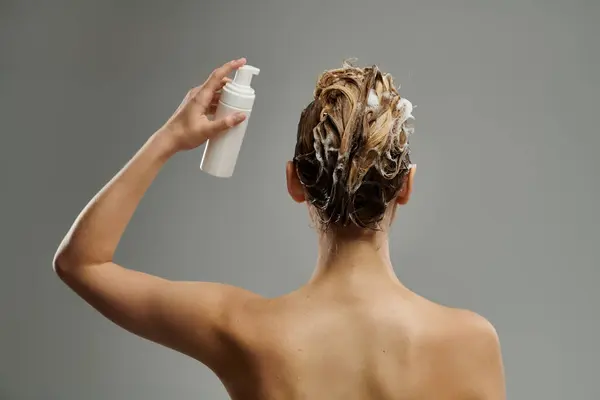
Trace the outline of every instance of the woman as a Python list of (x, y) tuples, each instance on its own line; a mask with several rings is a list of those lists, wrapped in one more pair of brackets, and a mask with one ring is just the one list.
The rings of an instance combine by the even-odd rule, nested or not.
[(243, 114), (215, 121), (207, 119), (229, 74), (246, 63), (243, 58), (226, 64), (215, 70), (204, 84), (191, 90), (173, 116), (153, 135), (123, 169), (88, 203), (66, 236), (55, 255), (54, 269), (63, 281), (101, 313), (128, 331), (192, 357), (214, 370), (234, 399), (436, 399), (475, 399), (498, 400), (505, 399), (503, 370), (498, 338), (493, 327), (486, 320), (470, 311), (445, 308), (414, 294), (397, 279), (390, 261), (387, 232), (398, 206), (408, 203), (416, 169), (410, 164), (408, 143), (412, 105), (398, 94), (389, 75), (381, 73), (376, 67), (360, 68), (345, 64), (343, 68), (327, 71), (318, 80), (314, 100), (301, 114), (294, 160), (287, 164), (288, 191), (294, 201), (306, 204), (319, 230), (319, 255), (315, 272), (308, 283), (294, 292), (271, 300), (230, 285), (202, 282), (174, 282), (121, 267), (112, 261), (115, 249), (139, 201), (166, 161), (178, 152), (198, 147), (210, 138), (243, 121)]

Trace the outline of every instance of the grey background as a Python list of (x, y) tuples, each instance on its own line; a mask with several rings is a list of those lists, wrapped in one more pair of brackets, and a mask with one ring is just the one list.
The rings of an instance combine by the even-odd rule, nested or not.
[(436, 301), (477, 311), (495, 323), (503, 345), (509, 399), (599, 399), (598, 366), (600, 328), (598, 306), (599, 185), (597, 109), (600, 3), (593, 0), (419, 1), (233, 1), (5, 1), (0, 1), (0, 141), (2, 272), (0, 284), (0, 399), (226, 399), (226, 393), (216, 378), (199, 363), (121, 331), (77, 298), (53, 274), (50, 263), (55, 249), (80, 209), (175, 109), (188, 88), (201, 82), (215, 65), (241, 55), (263, 70), (255, 82), (258, 97), (234, 178), (224, 181), (200, 173), (201, 149), (179, 155), (168, 163), (143, 201), (119, 248), (117, 262), (168, 278), (225, 281), (271, 297), (290, 291), (308, 279), (315, 261), (316, 242), (304, 208), (287, 199), (283, 163), (292, 156), (299, 110), (309, 101), (317, 74), (354, 55), (364, 64), (374, 63), (394, 74), (403, 94), (416, 104), (417, 132), (412, 140), (413, 160), (419, 165), (413, 201), (401, 211), (392, 236), (392, 254), (398, 275), (409, 287)]

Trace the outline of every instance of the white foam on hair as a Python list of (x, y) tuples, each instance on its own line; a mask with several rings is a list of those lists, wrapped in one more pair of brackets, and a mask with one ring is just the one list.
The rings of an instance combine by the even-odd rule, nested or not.
[[(414, 133), (414, 127), (407, 122), (410, 120), (414, 120), (414, 116), (412, 115), (413, 107), (412, 103), (407, 98), (400, 98), (396, 106), (396, 110), (400, 111), (400, 115), (394, 120), (390, 132), (393, 136), (394, 140), (398, 140), (403, 132), (407, 141), (399, 145), (399, 150), (404, 153), (409, 152), (409, 145), (408, 141), (410, 136)], [(406, 156), (403, 153), (402, 157)]]
[(370, 108), (377, 109), (380, 105), (379, 98), (376, 93), (374, 89), (370, 89), (368, 95), (367, 103)]
[(409, 119), (415, 119), (412, 115), (413, 107), (412, 103), (407, 99), (405, 98), (401, 98), (398, 102), (396, 106), (397, 111), (402, 111), (402, 117), (403, 122)]

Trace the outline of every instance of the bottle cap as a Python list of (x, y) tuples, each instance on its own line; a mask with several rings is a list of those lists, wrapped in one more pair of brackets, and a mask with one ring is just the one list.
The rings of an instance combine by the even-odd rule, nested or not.
[(254, 75), (258, 75), (260, 71), (258, 68), (248, 65), (244, 65), (237, 70), (234, 78), (233, 83), (242, 87), (250, 87), (251, 82)]
[(250, 86), (253, 76), (258, 75), (260, 71), (258, 68), (248, 65), (244, 65), (237, 70), (233, 80), (225, 85), (222, 91), (221, 102), (233, 107), (247, 110), (251, 109), (254, 101), (255, 93), (254, 89)]

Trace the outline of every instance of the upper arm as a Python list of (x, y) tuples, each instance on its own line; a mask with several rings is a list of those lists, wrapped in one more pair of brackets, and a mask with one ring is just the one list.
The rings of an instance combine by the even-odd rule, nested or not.
[(62, 279), (80, 296), (103, 315), (121, 327), (135, 334), (193, 357), (207, 364), (213, 364), (223, 355), (230, 318), (241, 310), (252, 295), (244, 290), (227, 285), (207, 282), (176, 282), (125, 268), (110, 262), (102, 264), (78, 268), (76, 272), (62, 273), (57, 270)]

